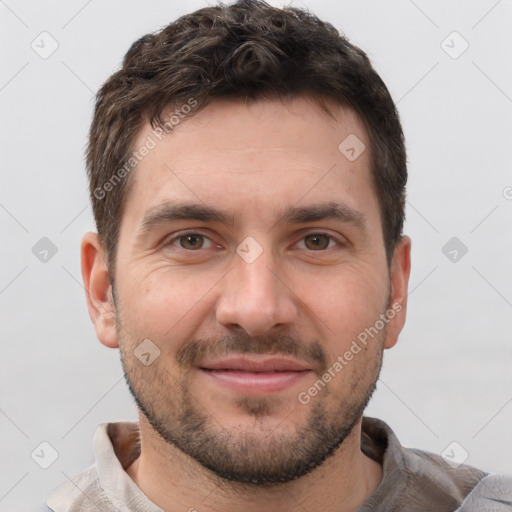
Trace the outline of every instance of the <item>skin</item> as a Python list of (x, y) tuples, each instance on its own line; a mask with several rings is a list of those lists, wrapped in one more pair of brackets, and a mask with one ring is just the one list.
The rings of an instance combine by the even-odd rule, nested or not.
[[(362, 453), (360, 443), (362, 410), (378, 377), (383, 350), (394, 346), (405, 321), (407, 290), (410, 268), (410, 238), (403, 237), (387, 265), (378, 202), (371, 183), (368, 148), (352, 163), (337, 148), (349, 134), (355, 134), (370, 148), (365, 127), (351, 109), (332, 106), (333, 120), (310, 98), (298, 97), (286, 102), (266, 100), (248, 104), (218, 100), (174, 128), (137, 166), (121, 223), (116, 267), (114, 304), (105, 254), (95, 233), (87, 233), (82, 240), (82, 270), (89, 310), (98, 338), (104, 345), (121, 350), (124, 369), (134, 393), (154, 417), (179, 436), (187, 403), (191, 416), (205, 420), (206, 428), (196, 427), (191, 436), (207, 434), (211, 459), (271, 470), (275, 458), (298, 457), (298, 448), (314, 446), (313, 438), (297, 439), (304, 426), (350, 428), (342, 442), (310, 471), (283, 483), (252, 485), (223, 478), (158, 433), (145, 415), (140, 413), (141, 455), (126, 471), (146, 495), (163, 510), (233, 511), (243, 509), (251, 512), (271, 510), (354, 511), (376, 490), (382, 478), (382, 467)], [(185, 346), (191, 346), (196, 359), (229, 350), (244, 353), (287, 350), (291, 346), (299, 347), (296, 360), (306, 361), (309, 348), (317, 344), (324, 359), (318, 355), (307, 361), (311, 371), (283, 391), (248, 395), (215, 383), (193, 365), (180, 364)], [(217, 221), (173, 220), (154, 225), (141, 236), (142, 220), (153, 207), (179, 200), (227, 210), (235, 221), (231, 226)], [(356, 336), (375, 323), (394, 303), (402, 307), (387, 324), (308, 404), (299, 403), (298, 394), (309, 389), (328, 367), (349, 349)], [(305, 207), (340, 201), (360, 216), (361, 223), (329, 218), (297, 224), (281, 221), (279, 213), (291, 207)], [(149, 366), (142, 365), (132, 352), (146, 338), (160, 349), (160, 356)], [(263, 251), (249, 264), (235, 250), (250, 235)], [(176, 236), (184, 231), (206, 235), (192, 248)], [(143, 144), (152, 129), (146, 122), (134, 146)]]

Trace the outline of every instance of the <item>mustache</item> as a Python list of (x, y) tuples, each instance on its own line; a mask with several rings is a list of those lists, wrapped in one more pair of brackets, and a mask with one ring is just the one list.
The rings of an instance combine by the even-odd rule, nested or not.
[(289, 335), (255, 336), (247, 334), (240, 334), (223, 337), (213, 338), (202, 338), (189, 341), (179, 348), (176, 354), (176, 359), (179, 367), (183, 370), (189, 370), (203, 361), (232, 354), (262, 354), (290, 356), (299, 360), (311, 364), (317, 374), (322, 375), (328, 368), (327, 356), (322, 346), (317, 340), (306, 344)]

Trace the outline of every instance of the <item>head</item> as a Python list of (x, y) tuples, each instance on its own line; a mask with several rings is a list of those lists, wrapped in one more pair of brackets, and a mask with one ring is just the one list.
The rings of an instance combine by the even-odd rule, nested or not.
[[(403, 135), (393, 100), (364, 53), (329, 25), (310, 14), (294, 8), (279, 9), (257, 1), (243, 0), (233, 5), (203, 8), (132, 44), (119, 71), (110, 77), (98, 93), (87, 153), (91, 196), (98, 234), (86, 234), (82, 246), (82, 267), (90, 312), (99, 339), (107, 346), (119, 347), (129, 387), (145, 420), (166, 442), (218, 476), (250, 485), (270, 485), (298, 478), (313, 470), (339, 449), (359, 421), (378, 379), (384, 349), (394, 345), (405, 319), (410, 243), (402, 234), (407, 171)], [(294, 365), (294, 372), (282, 372), (282, 383), (248, 386), (237, 384), (216, 363), (233, 356), (252, 364)]]

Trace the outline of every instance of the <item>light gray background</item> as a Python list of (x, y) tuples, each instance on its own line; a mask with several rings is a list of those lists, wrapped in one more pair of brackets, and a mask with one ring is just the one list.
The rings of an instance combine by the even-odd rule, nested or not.
[[(393, 427), (403, 444), (440, 453), (455, 440), (470, 454), (466, 462), (489, 471), (512, 473), (512, 358), (511, 335), (512, 281), (512, 181), (510, 148), (512, 144), (512, 4), (510, 0), (455, 1), (397, 0), (293, 1), (332, 23), (366, 51), (397, 101), (407, 140), (410, 174), (406, 231), (413, 238), (413, 260), (407, 325), (397, 346), (387, 352), (379, 386), (367, 413), (384, 419)], [(0, 356), (0, 511), (26, 511), (42, 501), (44, 494), (92, 463), (92, 434), (100, 422), (136, 419), (136, 411), (123, 380), (117, 351), (106, 349), (96, 339), (86, 308), (79, 267), (79, 243), (83, 232), (94, 229), (88, 198), (83, 153), (92, 111), (92, 95), (117, 67), (134, 39), (162, 27), (177, 16), (208, 3), (201, 1), (38, 1), (0, 0), (1, 73), (0, 77), (1, 161), (0, 218), (3, 239), (0, 260), (1, 351)], [(57, 450), (59, 458), (45, 471), (29, 455), (44, 440)], [(30, 46), (42, 31), (48, 31), (60, 47), (44, 60)], [(40, 238), (47, 237), (57, 246), (58, 253), (43, 264), (31, 251)], [(443, 254), (442, 248), (454, 235), (468, 247), (468, 253), (454, 263)], [(454, 35), (442, 42), (456, 30), (470, 45), (456, 60), (445, 52), (458, 53), (464, 43)]]

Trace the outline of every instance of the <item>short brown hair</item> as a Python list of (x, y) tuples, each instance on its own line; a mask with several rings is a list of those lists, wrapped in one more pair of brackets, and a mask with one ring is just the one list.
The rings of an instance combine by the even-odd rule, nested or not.
[(319, 100), (329, 100), (354, 109), (366, 126), (369, 135), (373, 184), (379, 203), (386, 254), (389, 263), (395, 247), (401, 237), (405, 213), (405, 187), (407, 179), (406, 155), (403, 134), (397, 110), (385, 85), (362, 50), (352, 44), (331, 25), (302, 9), (287, 7), (283, 9), (275, 8), (260, 0), (240, 0), (234, 4), (207, 7), (181, 17), (158, 32), (144, 36), (134, 43), (124, 57), (122, 67), (109, 78), (98, 92), (86, 155), (92, 205), (100, 241), (106, 251), (109, 270), (113, 277), (119, 229), (130, 179), (126, 163), (133, 157), (134, 141), (144, 123), (149, 120), (153, 128), (164, 125), (163, 114), (169, 109), (194, 102), (194, 113), (216, 99), (230, 99), (248, 101), (308, 95)]

